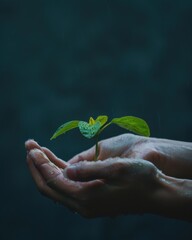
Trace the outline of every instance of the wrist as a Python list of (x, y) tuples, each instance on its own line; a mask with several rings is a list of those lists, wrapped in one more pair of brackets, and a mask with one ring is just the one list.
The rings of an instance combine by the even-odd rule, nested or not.
[(179, 179), (167, 176), (159, 172), (157, 175), (157, 183), (158, 187), (154, 191), (151, 197), (152, 202), (151, 203), (151, 207), (150, 211), (152, 214), (156, 214), (168, 217), (188, 220), (192, 221), (192, 181), (183, 179)]
[(149, 151), (148, 158), (147, 160), (151, 161), (154, 164), (160, 169), (162, 170), (164, 174), (174, 177), (184, 179), (182, 178), (188, 179), (192, 179), (192, 170), (191, 172), (192, 164), (192, 143), (171, 140), (165, 139), (152, 138), (148, 138), (147, 140), (146, 138), (146, 144), (149, 149), (151, 149), (151, 151)]

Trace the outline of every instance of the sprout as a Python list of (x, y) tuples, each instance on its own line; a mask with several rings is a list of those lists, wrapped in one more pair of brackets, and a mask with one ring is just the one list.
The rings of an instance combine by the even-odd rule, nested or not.
[(115, 124), (122, 128), (123, 128), (132, 132), (140, 135), (149, 137), (150, 135), (150, 130), (148, 125), (143, 119), (131, 116), (126, 116), (119, 118), (113, 118), (110, 122), (106, 122), (108, 121), (108, 116), (99, 116), (94, 120), (91, 116), (88, 122), (76, 120), (70, 121), (65, 123), (58, 128), (51, 138), (51, 140), (56, 138), (61, 135), (73, 129), (78, 128), (83, 136), (89, 139), (94, 138), (96, 139), (95, 150), (95, 160), (99, 159), (98, 158), (99, 152), (98, 142), (98, 138), (101, 132), (107, 127), (112, 124)]

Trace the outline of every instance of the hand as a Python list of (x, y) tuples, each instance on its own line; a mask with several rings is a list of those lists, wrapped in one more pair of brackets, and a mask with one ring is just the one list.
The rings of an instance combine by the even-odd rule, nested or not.
[[(131, 134), (124, 134), (104, 140), (99, 142), (99, 147), (100, 153), (97, 159), (103, 160), (115, 157), (126, 158), (143, 159), (149, 161), (166, 174), (173, 177), (186, 178), (192, 179), (192, 170), (191, 172), (192, 164), (192, 143), (183, 142), (164, 139), (153, 138), (149, 138), (135, 135)], [(95, 147), (93, 147), (77, 155), (67, 162), (70, 164), (76, 163), (83, 160), (94, 161)]]
[(114, 216), (122, 214), (128, 214), (133, 213), (137, 214), (148, 213), (152, 212), (153, 200), (153, 196), (159, 187), (159, 175), (163, 175), (161, 173), (154, 165), (147, 161), (138, 159), (132, 159), (120, 158), (110, 158), (104, 161), (82, 161), (68, 166), (65, 171), (69, 179), (76, 181), (86, 182), (95, 180), (96, 179), (103, 181), (103, 185), (94, 192), (87, 192), (84, 196), (84, 200), (83, 205), (86, 206), (86, 211), (89, 217), (108, 216)]
[(113, 216), (129, 213), (139, 213), (150, 212), (152, 197), (153, 194), (158, 185), (157, 175), (161, 174), (154, 165), (147, 161), (134, 159), (111, 158), (105, 161), (90, 162), (86, 161), (70, 165), (60, 160), (46, 148), (42, 148), (33, 141), (27, 141), (26, 146), (28, 151), (27, 158), (28, 165), (34, 180), (40, 192), (50, 198), (63, 204), (72, 210), (86, 217)]
[(86, 207), (84, 210), (84, 206), (80, 204), (84, 199), (85, 195), (89, 192), (93, 192), (99, 187), (103, 185), (103, 181), (97, 180), (90, 181), (86, 183), (76, 182), (68, 179), (64, 171), (68, 165), (67, 163), (58, 158), (48, 149), (44, 147), (39, 146), (36, 142), (32, 140), (28, 140), (25, 144), (27, 152), (27, 163), (33, 179), (39, 191), (45, 196), (51, 199), (55, 202), (58, 202), (64, 205), (68, 208), (75, 212), (77, 212), (82, 215), (86, 216)]
[[(26, 142), (27, 156), (27, 162), (33, 178), (40, 192), (51, 199), (64, 205), (73, 211), (78, 213), (85, 217), (112, 216), (128, 213), (152, 213), (191, 221), (192, 217), (192, 201), (191, 180), (174, 178), (167, 176), (162, 173), (151, 163), (142, 159), (110, 158), (104, 161), (80, 161), (76, 163), (67, 163), (56, 157), (51, 151), (46, 148), (41, 147), (35, 142), (31, 140)], [(76, 160), (80, 160), (79, 156)]]

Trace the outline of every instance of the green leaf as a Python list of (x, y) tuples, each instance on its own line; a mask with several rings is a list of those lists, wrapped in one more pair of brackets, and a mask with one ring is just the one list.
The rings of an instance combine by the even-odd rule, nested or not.
[(85, 137), (90, 139), (91, 138), (95, 136), (101, 127), (101, 123), (98, 121), (91, 125), (88, 123), (83, 121), (79, 121), (79, 124), (78, 122), (79, 129), (83, 136), (85, 136)]
[(78, 127), (78, 125), (79, 121), (77, 120), (73, 120), (75, 121), (70, 121), (65, 123), (58, 128), (51, 138), (51, 140), (56, 138), (60, 135), (66, 133), (66, 132)]
[(108, 120), (108, 116), (103, 115), (105, 116), (98, 116), (96, 120), (94, 121), (99, 121), (101, 124), (102, 127), (107, 121)]
[(124, 117), (111, 119), (113, 120), (111, 122), (119, 126), (135, 133), (141, 135), (146, 136), (150, 136), (150, 131), (149, 127), (145, 121), (143, 119), (131, 116), (126, 116)]

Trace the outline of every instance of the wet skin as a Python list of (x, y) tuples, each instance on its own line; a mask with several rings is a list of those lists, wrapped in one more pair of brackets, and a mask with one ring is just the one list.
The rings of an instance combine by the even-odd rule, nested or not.
[(100, 153), (98, 157), (99, 161), (93, 161), (95, 151), (94, 147), (75, 156), (67, 162), (63, 161), (55, 156), (49, 149), (42, 147), (32, 140), (26, 141), (27, 157), (27, 161), (30, 171), (39, 191), (44, 195), (62, 204), (73, 211), (77, 212), (85, 217), (91, 218), (103, 216), (113, 216), (132, 213), (138, 214), (147, 213), (159, 214), (164, 216), (190, 220), (192, 219), (192, 157), (192, 144), (190, 143), (169, 140), (165, 139), (149, 138), (142, 137), (131, 134), (124, 134), (116, 137), (101, 141), (99, 144)]

